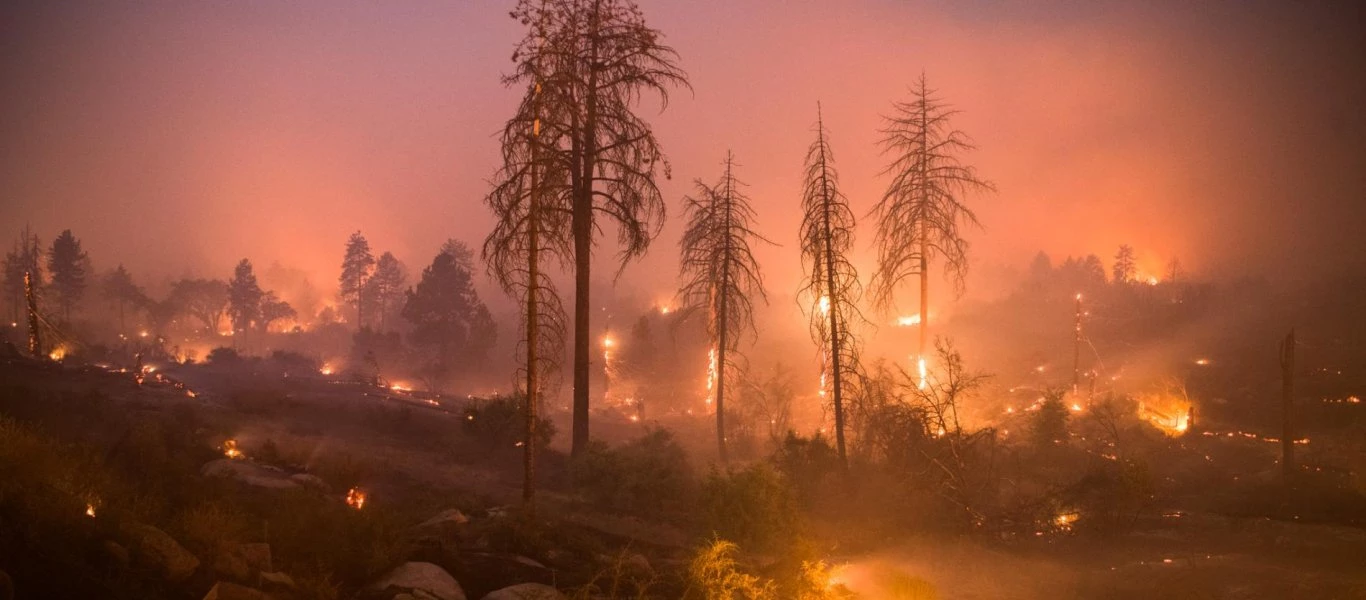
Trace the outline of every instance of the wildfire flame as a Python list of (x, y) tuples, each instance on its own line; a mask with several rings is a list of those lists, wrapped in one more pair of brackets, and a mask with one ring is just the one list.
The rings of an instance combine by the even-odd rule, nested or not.
[(233, 438), (225, 441), (223, 446), (225, 456), (232, 459), (244, 458), (244, 454), (237, 448), (237, 443)]
[(897, 326), (906, 327), (920, 325), (922, 320), (920, 314), (916, 314), (907, 316), (901, 316), (897, 318), (896, 323)]
[(709, 351), (707, 380), (706, 383), (707, 395), (705, 400), (707, 404), (711, 404), (713, 400), (712, 393), (715, 386), (718, 374), (718, 362), (716, 349), (712, 347)]
[(927, 388), (927, 367), (925, 358), (921, 357), (917, 359), (918, 377), (918, 381), (917, 388), (923, 390)]
[(347, 494), (345, 500), (348, 506), (358, 510), (362, 509), (366, 500), (366, 494), (358, 488), (352, 487)]
[(321, 367), (319, 371), (321, 375), (328, 376), (332, 375), (334, 372), (334, 368), (330, 364), (324, 363)]
[(830, 298), (827, 296), (820, 296), (818, 304), (818, 308), (822, 315), (828, 315), (830, 310)]
[(85, 514), (89, 517), (94, 518), (96, 515), (95, 507), (92, 503), (87, 503)]

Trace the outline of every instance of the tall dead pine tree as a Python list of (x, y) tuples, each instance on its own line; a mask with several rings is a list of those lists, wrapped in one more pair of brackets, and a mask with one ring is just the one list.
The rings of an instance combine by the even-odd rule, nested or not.
[(929, 306), (929, 272), (933, 261), (941, 260), (957, 291), (961, 293), (968, 262), (968, 243), (962, 236), (962, 226), (979, 226), (975, 213), (963, 202), (969, 193), (993, 191), (993, 185), (978, 176), (975, 169), (960, 162), (960, 155), (975, 148), (967, 135), (951, 127), (950, 120), (958, 113), (937, 97), (922, 75), (913, 89), (911, 101), (894, 103), (894, 114), (886, 119), (882, 142), (883, 152), (893, 159), (883, 172), (893, 179), (872, 213), (878, 221), (875, 239), (878, 263), (870, 285), (876, 304), (885, 309), (895, 305), (895, 294), (907, 277), (918, 276), (920, 285), (919, 336), (919, 358), (922, 370), (928, 352)]
[(590, 275), (595, 236), (604, 229), (598, 218), (616, 226), (621, 266), (645, 253), (665, 220), (665, 203), (655, 181), (660, 169), (667, 178), (668, 168), (651, 127), (633, 111), (645, 94), (657, 94), (665, 105), (671, 88), (688, 86), (685, 73), (676, 66), (676, 52), (661, 42), (662, 33), (648, 26), (641, 11), (632, 0), (521, 0), (511, 15), (533, 30), (513, 54), (518, 67), (506, 82), (540, 85), (548, 103), (552, 98), (556, 109), (542, 115), (541, 123), (559, 131), (553, 143), (540, 145), (565, 172), (568, 189), (572, 258), (575, 278), (572, 453), (578, 455), (589, 441), (589, 363), (593, 353), (590, 336)]
[(561, 106), (540, 82), (544, 74), (537, 70), (531, 72), (531, 82), (515, 116), (507, 122), (501, 137), (503, 164), (486, 201), (498, 221), (484, 243), (483, 256), (493, 277), (522, 307), (519, 324), (522, 333), (519, 343), (521, 385), (525, 403), (523, 500), (530, 506), (534, 499), (538, 410), (550, 376), (557, 370), (563, 351), (565, 319), (562, 303), (546, 269), (547, 264), (565, 265), (570, 255), (569, 237), (570, 191), (566, 184), (566, 167), (555, 150), (563, 141), (564, 129), (544, 126), (559, 120), (544, 118)]
[(830, 376), (830, 392), (835, 422), (835, 437), (840, 460), (847, 467), (845, 428), (845, 412), (848, 393), (859, 380), (859, 346), (851, 326), (855, 320), (862, 321), (857, 305), (862, 293), (856, 270), (849, 258), (853, 247), (855, 219), (847, 199), (839, 188), (838, 176), (833, 166), (834, 158), (818, 107), (817, 136), (807, 152), (802, 199), (803, 218), (800, 229), (800, 237), (805, 276), (801, 291), (806, 303), (804, 309), (810, 318), (810, 331), (822, 354), (823, 364)]
[(685, 197), (686, 228), (680, 243), (681, 253), (680, 276), (683, 282), (680, 292), (683, 319), (704, 313), (715, 356), (715, 387), (714, 400), (719, 458), (723, 463), (727, 461), (725, 418), (725, 395), (727, 374), (733, 372), (741, 339), (746, 334), (754, 334), (753, 299), (767, 300), (758, 263), (752, 254), (751, 241), (768, 241), (753, 230), (755, 214), (734, 173), (734, 158), (728, 153), (723, 177), (714, 187), (697, 180), (695, 196)]

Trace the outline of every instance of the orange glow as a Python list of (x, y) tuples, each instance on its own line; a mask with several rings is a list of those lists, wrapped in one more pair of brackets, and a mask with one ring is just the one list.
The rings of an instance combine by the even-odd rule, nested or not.
[(237, 442), (233, 439), (227, 439), (223, 445), (225, 456), (231, 459), (235, 459), (244, 458), (245, 456), (238, 448)]
[(366, 501), (367, 497), (365, 493), (358, 488), (354, 487), (348, 491), (345, 500), (348, 506), (358, 510), (362, 509)]
[(896, 324), (897, 326), (904, 327), (916, 326), (920, 324), (922, 320), (920, 314), (915, 314), (913, 315), (897, 317)]

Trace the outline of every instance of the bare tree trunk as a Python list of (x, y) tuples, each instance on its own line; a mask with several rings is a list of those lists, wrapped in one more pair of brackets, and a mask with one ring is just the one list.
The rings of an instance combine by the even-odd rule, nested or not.
[(39, 320), (36, 295), (31, 272), (25, 272), (24, 280), (27, 309), (29, 348), (29, 352), (35, 356), (41, 356), (42, 352), (41, 336), (39, 330)]
[[(823, 142), (820, 156), (822, 179), (822, 190), (824, 197), (824, 220), (826, 288), (829, 309), (830, 347), (832, 363), (833, 404), (835, 416), (836, 442), (838, 454), (843, 468), (847, 471), (848, 466), (844, 425), (843, 399), (842, 394), (841, 347), (837, 306), (842, 305), (843, 298), (836, 299), (835, 275), (831, 206), (832, 199), (830, 195), (829, 184), (825, 174), (827, 168)], [(823, 127), (819, 135), (823, 136)]]
[(1074, 374), (1072, 388), (1074, 394), (1078, 393), (1080, 372), (1079, 364), (1080, 348), (1082, 337), (1082, 298), (1080, 292), (1076, 296), (1076, 306), (1074, 324)]
[(1292, 418), (1294, 383), (1294, 368), (1295, 336), (1293, 328), (1282, 341), (1280, 362), (1282, 367), (1282, 378), (1283, 382), (1282, 393), (1283, 430), (1282, 435), (1282, 463), (1284, 484), (1288, 487), (1292, 484), (1294, 473), (1294, 432)]
[[(530, 175), (531, 183), (528, 229), (529, 248), (528, 253), (527, 322), (527, 346), (525, 410), (526, 414), (524, 450), (524, 467), (523, 500), (530, 511), (533, 506), (534, 494), (537, 403), (539, 397), (537, 363), (538, 323), (537, 304), (537, 288), (539, 280), (538, 252), (539, 236), (539, 193), (536, 168), (537, 153), (537, 142), (533, 142), (531, 150), (532, 164)], [(533, 125), (535, 137), (539, 137), (539, 119)]]
[(726, 364), (726, 350), (728, 339), (728, 310), (730, 286), (729, 266), (732, 258), (731, 254), (732, 224), (731, 220), (732, 210), (731, 203), (733, 191), (732, 186), (731, 161), (728, 155), (727, 162), (725, 199), (727, 205), (726, 210), (726, 225), (724, 230), (726, 242), (723, 264), (718, 316), (717, 378), (716, 415), (719, 459), (723, 465), (728, 463), (728, 457), (724, 421), (724, 399)]
[(597, 153), (596, 143), (597, 113), (597, 73), (596, 66), (599, 14), (599, 6), (595, 1), (590, 24), (589, 74), (585, 88), (585, 110), (583, 127), (577, 132), (581, 142), (581, 164), (574, 165), (580, 172), (573, 205), (572, 222), (575, 253), (575, 311), (573, 417), (571, 455), (576, 457), (586, 448), (590, 438), (589, 419), (590, 398), (589, 391), (589, 374), (591, 347), (589, 334), (591, 310), (590, 301), (591, 242), (593, 230), (593, 186)]

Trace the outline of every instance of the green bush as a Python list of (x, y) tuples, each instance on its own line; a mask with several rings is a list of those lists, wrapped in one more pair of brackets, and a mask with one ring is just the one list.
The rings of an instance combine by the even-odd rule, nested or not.
[(719, 536), (761, 551), (774, 551), (790, 546), (796, 537), (798, 515), (790, 488), (778, 472), (766, 464), (757, 464), (743, 470), (725, 473), (713, 471), (702, 486), (700, 508), (708, 530)]
[(694, 488), (693, 474), (683, 449), (668, 431), (656, 428), (642, 437), (615, 448), (599, 443), (593, 444), (570, 464), (570, 473), (576, 490), (591, 502), (603, 508), (643, 514), (673, 514), (686, 510)]

